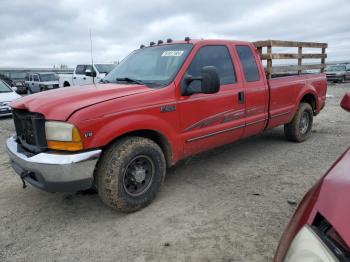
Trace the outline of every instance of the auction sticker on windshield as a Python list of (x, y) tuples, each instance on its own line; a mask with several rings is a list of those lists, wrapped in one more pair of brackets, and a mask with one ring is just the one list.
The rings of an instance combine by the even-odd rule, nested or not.
[(164, 51), (161, 56), (180, 56), (185, 52), (183, 51), (176, 50), (172, 51)]

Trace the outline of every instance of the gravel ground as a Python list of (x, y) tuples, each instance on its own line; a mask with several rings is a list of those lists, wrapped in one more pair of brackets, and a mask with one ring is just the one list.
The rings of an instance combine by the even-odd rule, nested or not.
[(138, 212), (130, 214), (122, 214), (114, 211), (103, 204), (96, 194), (45, 193), (29, 186), (23, 191), (21, 182), (9, 166), (4, 144), (5, 140), (14, 130), (11, 118), (0, 120), (0, 261), (271, 261), (276, 246), (283, 229), (296, 206), (292, 202), (298, 202), (310, 186), (318, 180), (338, 157), (350, 144), (349, 115), (338, 106), (341, 96), (350, 89), (350, 83), (345, 84), (331, 85), (328, 94), (335, 96), (328, 99), (326, 108), (315, 120), (313, 133), (309, 140), (300, 144), (292, 143), (285, 140), (282, 127), (270, 130), (260, 135), (237, 142), (183, 161), (169, 170), (165, 183), (155, 201), (148, 207)]

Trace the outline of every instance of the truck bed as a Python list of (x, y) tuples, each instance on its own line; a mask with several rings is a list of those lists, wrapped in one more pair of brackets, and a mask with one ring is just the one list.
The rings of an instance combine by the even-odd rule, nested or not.
[(325, 104), (327, 88), (327, 83), (325, 74), (305, 74), (299, 75), (285, 76), (268, 79), (267, 80), (269, 87), (270, 96), (269, 103), (269, 121), (267, 127), (272, 128), (291, 121), (297, 109), (297, 106), (301, 100), (306, 95), (307, 99), (314, 100), (315, 105), (314, 108), (314, 113), (318, 114)]

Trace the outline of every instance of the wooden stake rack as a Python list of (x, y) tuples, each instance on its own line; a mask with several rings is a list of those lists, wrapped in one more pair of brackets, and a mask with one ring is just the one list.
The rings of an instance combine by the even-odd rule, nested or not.
[[(325, 59), (327, 58), (326, 49), (329, 45), (326, 43), (304, 42), (291, 41), (269, 40), (259, 41), (254, 42), (255, 45), (260, 54), (261, 60), (267, 60), (267, 64), (266, 71), (267, 77), (270, 79), (274, 73), (284, 73), (293, 71), (297, 71), (300, 75), (304, 69), (305, 70), (319, 69), (322, 74), (326, 66), (325, 63)], [(273, 67), (271, 62), (275, 59), (297, 59), (298, 65), (285, 66)], [(298, 53), (273, 53), (271, 49), (275, 47), (298, 48)], [(317, 48), (321, 49), (321, 53), (303, 53), (303, 48)], [(303, 64), (303, 59), (319, 59), (321, 60), (320, 64)], [(266, 53), (262, 53), (265, 46), (266, 48)]]

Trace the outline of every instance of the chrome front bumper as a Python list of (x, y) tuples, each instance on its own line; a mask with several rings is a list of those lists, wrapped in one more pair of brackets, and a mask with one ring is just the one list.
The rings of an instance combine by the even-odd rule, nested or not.
[(43, 190), (53, 192), (69, 192), (87, 189), (91, 187), (94, 179), (93, 176), (94, 170), (99, 157), (102, 151), (100, 150), (96, 150), (79, 153), (65, 153), (51, 152), (41, 153), (34, 155), (24, 149), (21, 145), (17, 143), (13, 136), (6, 141), (7, 151), (11, 161), (11, 164), (16, 173), (22, 177), (28, 183)]
[(10, 107), (8, 106), (0, 106), (0, 116), (7, 116), (12, 115), (12, 111)]

